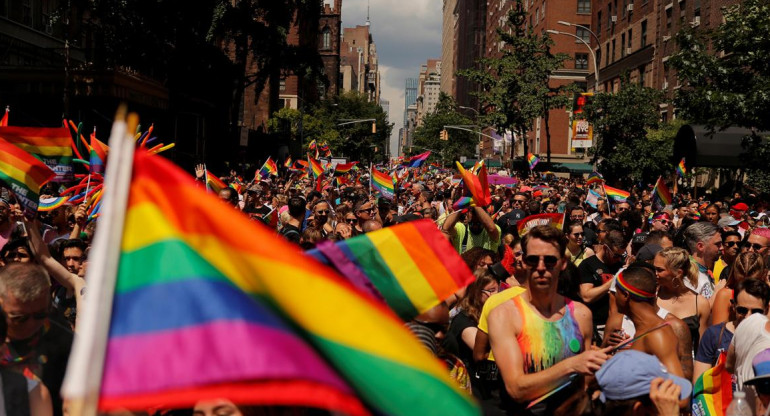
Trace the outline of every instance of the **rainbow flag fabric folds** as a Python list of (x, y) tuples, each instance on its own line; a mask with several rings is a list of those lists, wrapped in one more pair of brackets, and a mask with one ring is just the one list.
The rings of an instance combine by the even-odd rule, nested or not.
[(207, 190), (217, 194), (223, 189), (227, 188), (229, 186), (215, 175), (210, 172), (207, 168), (205, 171), (205, 177)]
[(563, 230), (564, 218), (565, 214), (553, 213), (541, 214), (531, 215), (522, 219), (517, 224), (518, 233), (522, 237), (535, 227), (543, 225), (549, 225), (560, 230)]
[(592, 172), (588, 177), (586, 180), (586, 185), (600, 184), (604, 182), (604, 180), (601, 174), (597, 172)]
[(29, 213), (35, 213), (38, 208), (40, 188), (54, 177), (55, 173), (47, 166), (30, 154), (18, 147), (0, 139), (0, 181), (4, 182), (14, 193), (25, 211)]
[(456, 164), (462, 178), (463, 184), (463, 196), (453, 204), (453, 208), (457, 210), (466, 208), (470, 206), (479, 206), (483, 207), (491, 204), (491, 194), (488, 184), (486, 167), (482, 161), (478, 166), (474, 166), (474, 170), (466, 171), (458, 161)]
[(670, 191), (665, 183), (661, 177), (657, 181), (652, 193), (653, 204), (658, 204), (661, 209), (666, 206), (672, 204), (673, 199), (672, 195)]
[(409, 158), (406, 162), (403, 163), (403, 166), (408, 167), (418, 167), (422, 166), (425, 161), (430, 157), (431, 151), (426, 152), (422, 153)]
[(725, 368), (726, 352), (721, 352), (718, 358), (717, 363), (714, 367), (707, 370), (697, 379), (693, 386), (693, 391), (692, 414), (695, 416), (724, 416), (729, 405), (732, 400), (732, 381), (731, 376)]
[(8, 126), (9, 113), (10, 111), (8, 107), (6, 107), (5, 112), (2, 118), (0, 118), (0, 127), (3, 127)]
[(356, 166), (358, 162), (350, 162), (352, 163), (341, 164), (337, 164), (335, 167), (335, 174), (344, 174), (349, 172)]
[(72, 205), (68, 201), (68, 197), (54, 197), (50, 198), (42, 199), (39, 202), (38, 211), (44, 212), (47, 211), (51, 211), (62, 206), (67, 205)]
[(322, 165), (320, 161), (316, 159), (312, 158), (309, 158), (309, 164), (315, 179), (319, 177), (323, 174), (324, 170)]
[(527, 161), (529, 166), (530, 171), (531, 169), (532, 171), (539, 162), (540, 161), (538, 157), (533, 154), (529, 153), (527, 157)]
[(325, 263), (333, 266), (356, 286), (376, 299), (384, 300), (391, 309), (405, 321), (409, 321), (419, 314), (429, 310), (474, 280), (473, 275), (457, 252), (430, 220), (418, 220), (390, 227), (334, 243), (323, 244), (307, 253)]
[(374, 188), (379, 191), (382, 196), (388, 199), (392, 199), (395, 198), (395, 189), (394, 182), (392, 177), (386, 173), (381, 172), (372, 166), (371, 175), (371, 183)]
[(285, 161), (283, 166), (288, 169), (291, 169), (292, 165), (292, 160), (291, 156), (287, 156), (287, 158)]
[(49, 128), (9, 126), (11, 127), (0, 127), (0, 139), (12, 144), (31, 154), (44, 163), (57, 174), (53, 180), (58, 183), (73, 180), (73, 169), (72, 165), (73, 153), (70, 140), (70, 134), (67, 127)]
[(630, 195), (630, 192), (604, 185), (605, 192), (608, 198), (612, 198), (614, 201), (619, 202), (625, 201)]
[[(205, 398), (224, 397), (241, 404), (270, 404), (317, 407), (353, 415), (369, 414), (418, 415), (434, 412), (467, 416), (478, 412), (471, 399), (454, 387), (441, 363), (433, 358), (387, 308), (361, 294), (337, 274), (308, 257), (266, 227), (257, 224), (196, 187), (188, 175), (164, 159), (136, 153), (121, 241), (99, 403), (100, 410), (122, 408), (142, 410), (154, 405), (187, 406)], [(66, 383), (75, 383), (82, 369), (69, 367)]]
[(687, 170), (685, 164), (685, 160), (683, 157), (677, 166), (677, 174), (681, 177), (682, 177), (686, 174)]
[(277, 164), (269, 156), (268, 158), (260, 169), (259, 173), (262, 178), (265, 178), (270, 175), (277, 176), (278, 172)]

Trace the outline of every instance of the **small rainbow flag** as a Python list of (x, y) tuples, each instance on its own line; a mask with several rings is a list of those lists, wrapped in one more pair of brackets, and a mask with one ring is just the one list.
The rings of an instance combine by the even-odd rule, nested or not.
[(672, 204), (673, 199), (672, 195), (670, 191), (661, 177), (659, 177), (653, 190), (652, 195), (653, 200), (653, 204), (658, 203), (661, 209), (666, 206)]
[(677, 172), (680, 177), (683, 177), (686, 173), (687, 172), (685, 164), (685, 158), (682, 158), (678, 165), (677, 166)]
[(544, 225), (549, 225), (560, 230), (563, 230), (564, 218), (565, 214), (555, 213), (546, 213), (544, 214), (531, 215), (522, 219), (517, 224), (518, 234), (522, 237), (530, 231), (533, 227)]
[[(314, 407), (352, 415), (381, 414), (403, 415), (448, 414), (463, 416), (480, 414), (472, 398), (455, 387), (446, 370), (384, 305), (365, 296), (334, 271), (301, 254), (295, 246), (199, 189), (188, 175), (162, 158), (136, 152), (123, 225), (112, 222), (97, 231), (97, 241), (118, 232), (120, 246), (95, 251), (91, 260), (93, 265), (116, 264), (116, 269), (94, 291), (92, 297), (105, 303), (95, 303), (85, 321), (85, 338), (73, 345), (73, 357), (68, 366), (62, 395), (78, 402), (90, 395), (97, 395), (100, 412), (116, 409), (143, 410), (153, 406), (188, 407), (201, 400), (227, 398), (237, 404)], [(93, 351), (105, 351), (103, 362), (94, 363)], [(174, 302), (168, 302), (168, 293), (174, 293)], [(94, 380), (89, 375), (96, 372), (102, 376)], [(106, 204), (117, 204), (117, 199), (107, 199)]]
[(26, 212), (32, 214), (38, 210), (40, 188), (54, 177), (55, 173), (47, 166), (29, 153), (14, 145), (0, 139), (0, 181), (4, 182), (11, 189)]
[(259, 174), (262, 178), (266, 178), (269, 175), (277, 176), (278, 174), (277, 164), (269, 156), (268, 158), (260, 169)]
[(630, 195), (630, 192), (604, 185), (605, 192), (608, 198), (612, 198), (614, 201), (619, 202), (625, 201)]
[(235, 182), (231, 182), (229, 186), (235, 190), (238, 194), (242, 194), (243, 188), (244, 187), (240, 184)]
[(284, 163), (284, 167), (288, 169), (290, 169), (292, 166), (292, 160), (291, 156), (287, 156), (287, 158)]
[(382, 196), (388, 199), (393, 199), (395, 196), (395, 189), (394, 182), (392, 177), (386, 173), (381, 172), (372, 166), (371, 182), (372, 186), (380, 192)]
[(316, 140), (312, 140), (309, 144), (308, 149), (312, 150), (316, 150), (317, 146)]
[(316, 159), (310, 157), (309, 162), (314, 178), (318, 178), (319, 177), (323, 174), (324, 170), (322, 165), (320, 161)]
[(344, 174), (349, 172), (356, 166), (358, 162), (354, 162), (343, 164), (337, 164), (335, 167), (335, 174)]
[(430, 157), (431, 151), (426, 152), (422, 153), (409, 158), (408, 160), (403, 163), (403, 166), (408, 167), (419, 167)]
[(44, 163), (57, 174), (53, 181), (62, 182), (73, 180), (73, 169), (72, 164), (73, 154), (69, 130), (65, 127), (51, 128), (9, 126), (11, 127), (0, 127), (0, 139), (12, 144), (31, 154)]
[(95, 131), (91, 135), (89, 158), (89, 171), (92, 173), (96, 173), (103, 174), (105, 170), (105, 163), (107, 159), (107, 155), (109, 150), (108, 146), (96, 138)]
[(229, 186), (219, 178), (206, 169), (205, 172), (206, 186), (208, 190), (216, 194), (217, 194), (223, 189), (227, 188)]
[(586, 180), (586, 185), (600, 184), (604, 182), (603, 176), (599, 173), (597, 172), (592, 172), (588, 177)]
[(391, 309), (406, 322), (429, 310), (472, 282), (474, 277), (458, 253), (430, 220), (418, 220), (397, 225), (334, 243), (325, 243), (307, 253), (326, 263), (335, 267), (356, 286), (376, 299), (384, 300)]
[(527, 160), (529, 165), (529, 169), (532, 171), (539, 162), (539, 158), (533, 154), (529, 153), (527, 157)]
[(693, 389), (692, 414), (695, 416), (722, 416), (726, 415), (726, 410), (733, 398), (732, 391), (732, 381), (731, 376), (725, 368), (726, 356), (726, 352), (720, 352), (717, 363), (714, 367), (707, 370), (694, 382)]
[(68, 201), (68, 197), (54, 197), (52, 198), (40, 199), (38, 207), (38, 211), (42, 212), (51, 211), (62, 206), (67, 205), (72, 205)]

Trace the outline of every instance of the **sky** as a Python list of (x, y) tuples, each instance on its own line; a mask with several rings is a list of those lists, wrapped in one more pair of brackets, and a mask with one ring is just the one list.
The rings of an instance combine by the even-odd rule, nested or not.
[(365, 24), (366, 20), (368, 2), (372, 36), (377, 49), (381, 79), (381, 99), (389, 100), (389, 121), (394, 124), (391, 139), (391, 155), (397, 151), (398, 131), (403, 124), (405, 78), (418, 78), (420, 67), (428, 59), (441, 59), (442, 0), (342, 0), (342, 28)]

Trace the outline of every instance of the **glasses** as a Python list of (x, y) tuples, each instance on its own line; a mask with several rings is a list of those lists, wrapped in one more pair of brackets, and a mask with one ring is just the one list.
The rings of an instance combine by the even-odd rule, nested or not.
[(482, 289), (481, 291), (486, 294), (491, 296), (492, 295), (498, 292), (494, 289)]
[(347, 218), (345, 221), (348, 223), (352, 224), (357, 222), (357, 219), (353, 218)]
[(770, 381), (766, 381), (755, 384), (754, 387), (758, 394), (763, 395), (770, 395)]
[(546, 256), (528, 255), (523, 260), (525, 264), (531, 267), (538, 267), (540, 263), (541, 258), (547, 268), (551, 268), (555, 267), (558, 262), (559, 258), (555, 256), (547, 255)]
[(768, 247), (757, 243), (744, 243), (743, 248), (747, 250), (752, 250), (758, 252)]
[(750, 309), (746, 307), (742, 306), (736, 306), (736, 313), (737, 313), (741, 315), (745, 315), (752, 314), (763, 314), (765, 313), (764, 309), (760, 308), (752, 308)]
[(25, 323), (31, 318), (35, 320), (45, 320), (48, 316), (48, 310), (30, 314), (24, 314), (20, 315), (8, 314), (8, 318), (10, 323), (19, 325)]
[(723, 245), (728, 248), (736, 247), (740, 247), (740, 242), (734, 241), (730, 241), (728, 242), (724, 242)]
[(575, 220), (583, 220), (584, 218), (584, 216), (582, 215), (574, 215), (570, 216), (570, 219)]
[(326, 215), (330, 213), (330, 210), (318, 210), (320, 211), (316, 211), (316, 214), (322, 215)]
[(513, 201), (514, 204), (517, 203), (521, 204), (526, 202), (525, 200), (515, 199)]
[(572, 233), (571, 235), (575, 237), (580, 237), (584, 236), (584, 233), (582, 232), (578, 232), (580, 233)]
[(657, 221), (664, 225), (669, 225), (671, 222), (669, 220), (665, 219), (656, 219), (653, 221)]
[(629, 208), (625, 207), (616, 207), (616, 211), (619, 212), (624, 212), (629, 210)]
[(357, 212), (374, 212), (375, 210), (376, 209), (372, 207), (370, 208), (362, 208)]

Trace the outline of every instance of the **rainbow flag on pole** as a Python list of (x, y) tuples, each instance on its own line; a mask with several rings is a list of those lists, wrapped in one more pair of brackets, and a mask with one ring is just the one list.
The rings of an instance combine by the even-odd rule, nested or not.
[(105, 163), (107, 159), (107, 154), (109, 150), (108, 146), (96, 138), (95, 132), (91, 134), (89, 158), (89, 171), (92, 173), (97, 173), (101, 174), (104, 173), (105, 167)]
[(310, 158), (309, 159), (309, 164), (315, 179), (322, 175), (324, 171), (323, 167), (321, 163), (318, 159)]
[(630, 192), (604, 185), (605, 192), (608, 198), (612, 198), (614, 201), (619, 202), (625, 201), (630, 195)]
[(277, 164), (269, 156), (268, 158), (260, 169), (259, 174), (263, 179), (270, 175), (277, 176), (278, 174)]
[(226, 183), (225, 183), (219, 178), (206, 169), (205, 172), (205, 177), (207, 190), (217, 194), (223, 189), (228, 187)]
[(35, 213), (38, 208), (40, 188), (54, 177), (55, 173), (47, 166), (29, 153), (14, 145), (0, 139), (0, 181), (4, 182), (14, 193), (25, 211), (29, 213)]
[(588, 177), (586, 180), (586, 185), (600, 184), (604, 182), (604, 180), (601, 174), (597, 172), (592, 172)]
[(685, 158), (682, 158), (678, 165), (677, 166), (677, 172), (680, 177), (683, 177), (686, 173), (687, 172), (685, 164)]
[(350, 162), (352, 163), (341, 164), (337, 164), (335, 167), (335, 174), (344, 174), (349, 172), (356, 166), (358, 162)]
[(284, 167), (287, 169), (291, 169), (292, 165), (292, 160), (291, 156), (287, 156), (287, 158), (284, 163)]
[(418, 167), (422, 166), (425, 161), (430, 157), (431, 151), (426, 152), (422, 153), (409, 158), (408, 160), (403, 163), (403, 166), (408, 167)]
[(653, 204), (659, 203), (659, 209), (672, 204), (673, 199), (672, 195), (670, 191), (661, 177), (659, 177), (653, 190), (652, 194)]
[(392, 177), (386, 173), (381, 172), (372, 166), (371, 179), (372, 186), (380, 192), (382, 196), (388, 199), (393, 199), (395, 196), (395, 189), (394, 182)]
[[(379, 414), (421, 416), (427, 414), (479, 415), (473, 399), (456, 388), (442, 363), (435, 359), (385, 306), (367, 297), (330, 269), (308, 257), (266, 227), (256, 223), (199, 189), (187, 174), (160, 157), (136, 153), (127, 192), (127, 204), (119, 207), (120, 177), (105, 200), (105, 226), (98, 229), (95, 239), (101, 248), (90, 259), (92, 278), (98, 273), (103, 280), (90, 292), (91, 302), (68, 365), (63, 394), (74, 407), (87, 402), (85, 398), (97, 396), (99, 411), (116, 409), (143, 410), (153, 406), (188, 407), (201, 400), (226, 397), (237, 404), (309, 406), (352, 415)], [(125, 158), (114, 161), (107, 176), (132, 170), (115, 164), (133, 162)], [(114, 248), (106, 242), (116, 239)]]
[(527, 160), (529, 165), (529, 169), (532, 171), (539, 162), (540, 161), (538, 157), (533, 154), (529, 153), (527, 157)]
[(405, 223), (351, 238), (335, 243), (324, 243), (307, 253), (326, 263), (333, 266), (356, 286), (376, 299), (384, 300), (391, 309), (405, 321), (409, 321), (419, 314), (427, 311), (473, 281), (474, 277), (462, 259), (432, 221), (420, 220)]
[(73, 153), (70, 140), (70, 131), (65, 127), (49, 128), (9, 126), (11, 127), (0, 127), (0, 139), (12, 144), (31, 154), (44, 163), (57, 174), (53, 181), (60, 182), (73, 180), (73, 169), (72, 165)]
[(732, 400), (732, 381), (731, 376), (725, 368), (726, 352), (721, 352), (718, 358), (717, 363), (714, 367), (707, 370), (697, 379), (693, 386), (692, 414), (695, 416), (724, 416), (729, 405)]

